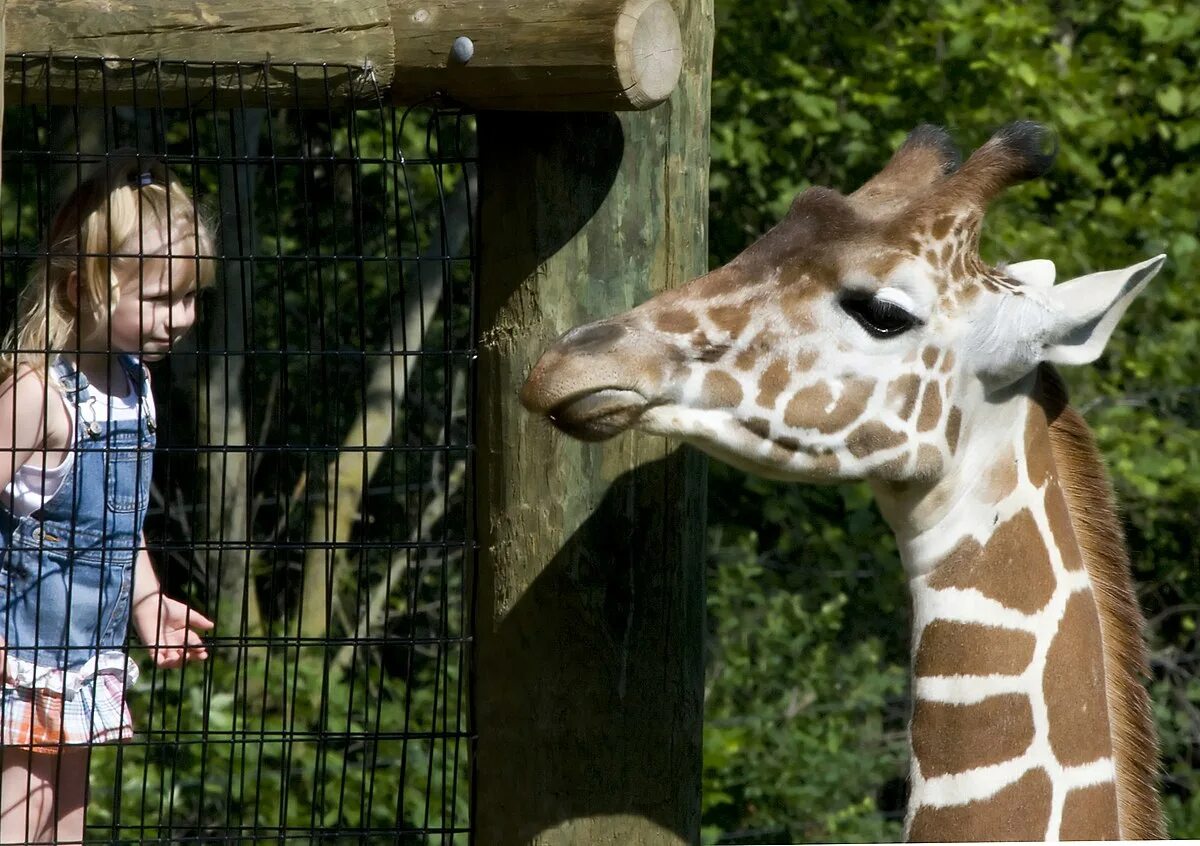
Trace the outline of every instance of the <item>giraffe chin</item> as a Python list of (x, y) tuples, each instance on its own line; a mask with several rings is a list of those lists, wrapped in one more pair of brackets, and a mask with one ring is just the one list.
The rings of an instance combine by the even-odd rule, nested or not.
[(607, 388), (563, 401), (545, 414), (550, 422), (562, 432), (581, 441), (596, 442), (609, 439), (633, 427), (647, 406), (647, 402), (643, 396), (635, 391)]

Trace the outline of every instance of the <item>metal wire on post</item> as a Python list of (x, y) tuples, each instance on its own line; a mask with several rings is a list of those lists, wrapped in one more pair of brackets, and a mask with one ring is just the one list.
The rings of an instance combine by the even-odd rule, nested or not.
[[(465, 842), (471, 831), (468, 792), (470, 612), (467, 590), (474, 561), (472, 388), (474, 379), (474, 121), (472, 115), (433, 107), (394, 111), (365, 76), (347, 100), (331, 96), (330, 78), (344, 79), (354, 68), (326, 68), (326, 102), (300, 108), (298, 65), (254, 67), (248, 77), (293, 78), (298, 96), (286, 103), (204, 95), (167, 96), (148, 82), (162, 74), (218, 77), (217, 66), (77, 59), (77, 73), (132, 80), (132, 98), (81, 97), (66, 106), (36, 93), (48, 57), (8, 56), (9, 72), (31, 80), (5, 107), (1, 230), (0, 323), (19, 319), (18, 293), (55, 245), (46, 245), (48, 220), (91, 171), (114, 168), (125, 156), (175, 175), (215, 233), (214, 285), (199, 294), (196, 327), (150, 367), (157, 435), (144, 539), (164, 592), (213, 620), (206, 661), (161, 668), (130, 633), (129, 652), (142, 672), (126, 694), (133, 721), (133, 740), (92, 747), (86, 839), (125, 842)], [(142, 261), (141, 251), (118, 245), (106, 252)], [(81, 249), (73, 261), (98, 257)], [(14, 463), (11, 445), (0, 462)]]

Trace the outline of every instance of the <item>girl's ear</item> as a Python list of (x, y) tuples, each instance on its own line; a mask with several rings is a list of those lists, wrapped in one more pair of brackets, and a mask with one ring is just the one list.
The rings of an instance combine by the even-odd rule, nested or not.
[(79, 282), (79, 275), (77, 270), (71, 270), (68, 275), (65, 282), (65, 294), (70, 304), (78, 311), (80, 301)]
[[(80, 275), (77, 270), (71, 270), (64, 283), (64, 291), (68, 301), (73, 308), (77, 319), (84, 317), (82, 303), (86, 299), (92, 304), (88, 310), (88, 316), (93, 320), (102, 318), (106, 310), (105, 306), (93, 302), (94, 298), (86, 292), (81, 290), (82, 285)], [(111, 289), (108, 293), (109, 307), (115, 307), (120, 297), (120, 287), (113, 276)]]

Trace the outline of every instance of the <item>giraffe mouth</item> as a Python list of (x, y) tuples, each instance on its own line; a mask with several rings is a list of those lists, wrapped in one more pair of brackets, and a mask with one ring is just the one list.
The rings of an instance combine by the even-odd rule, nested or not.
[(648, 406), (646, 399), (636, 391), (613, 388), (604, 388), (566, 399), (553, 407), (545, 414), (551, 423), (566, 434), (583, 441), (594, 442), (606, 440), (632, 427)]

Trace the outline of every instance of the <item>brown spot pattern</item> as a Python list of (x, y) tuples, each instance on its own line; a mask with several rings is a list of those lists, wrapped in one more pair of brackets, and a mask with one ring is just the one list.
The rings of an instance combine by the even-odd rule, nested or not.
[(922, 632), (915, 659), (915, 675), (920, 676), (978, 675), (1019, 675), (1031, 664), (1037, 639), (1032, 633), (978, 624), (957, 622), (938, 619), (928, 624)]
[(1078, 570), (1083, 568), (1084, 564), (1079, 544), (1073, 526), (1064, 495), (1060, 487), (1056, 484), (1047, 486), (1045, 493), (1045, 509), (1055, 544), (1061, 555), (1064, 567), (1068, 570)]
[(816, 455), (811, 458), (811, 466), (813, 471), (832, 477), (836, 475), (840, 469), (840, 462), (836, 454), (829, 453)]
[(1025, 508), (998, 527), (982, 549), (971, 539), (964, 539), (932, 573), (928, 583), (934, 589), (958, 588), (963, 589), (973, 588), (1005, 606), (1026, 613), (1033, 613), (1044, 607), (1052, 596), (1056, 582), (1048, 553), (1031, 512)]
[(1016, 488), (1018, 479), (1016, 457), (1013, 449), (1010, 445), (1005, 450), (1002, 456), (991, 466), (987, 472), (986, 492), (989, 503), (998, 503), (1010, 495)]
[(898, 378), (889, 385), (887, 397), (887, 403), (889, 407), (896, 409), (901, 419), (908, 420), (915, 408), (920, 388), (920, 378), (914, 374), (907, 374)]
[(1039, 841), (1045, 839), (1051, 811), (1052, 783), (1044, 769), (1034, 769), (989, 799), (958, 806), (943, 808), (922, 807), (916, 812), (908, 837), (912, 841)]
[(903, 475), (908, 463), (908, 455), (900, 455), (889, 459), (871, 470), (872, 477), (883, 480), (890, 481), (899, 480)]
[(930, 431), (935, 427), (941, 416), (941, 399), (938, 384), (932, 381), (927, 383), (922, 400), (921, 408), (917, 423), (918, 431)]
[(1041, 487), (1053, 473), (1053, 461), (1047, 425), (1039, 409), (1031, 408), (1028, 415), (1025, 431), (1025, 450), (1028, 476), (1034, 486)]
[(952, 350), (946, 350), (939, 370), (944, 373), (948, 373), (953, 369), (955, 358)]
[(684, 310), (674, 309), (659, 313), (655, 319), (655, 325), (661, 331), (679, 334), (685, 334), (698, 329), (698, 323), (694, 315)]
[(854, 381), (845, 385), (839, 398), (830, 411), (825, 412), (832, 401), (832, 394), (827, 384), (819, 383), (799, 391), (791, 398), (784, 415), (784, 421), (787, 426), (795, 428), (814, 428), (825, 434), (831, 434), (848, 426), (863, 413), (874, 389), (874, 380)]
[(756, 417), (742, 421), (742, 425), (753, 434), (764, 440), (769, 439), (770, 435), (770, 425), (769, 421), (763, 418)]
[(725, 331), (734, 337), (739, 336), (748, 323), (750, 316), (750, 311), (747, 307), (729, 306), (721, 306), (709, 309), (708, 318), (716, 327)]
[(788, 436), (781, 436), (774, 439), (775, 443), (782, 448), (791, 452), (797, 452), (801, 450), (801, 443), (798, 439)]
[(853, 456), (862, 458), (873, 453), (898, 446), (906, 442), (906, 437), (902, 432), (898, 432), (877, 421), (869, 421), (856, 428), (847, 438), (847, 447)]
[(1057, 759), (1065, 766), (1081, 765), (1112, 755), (1112, 745), (1108, 717), (1098, 614), (1091, 592), (1086, 590), (1072, 594), (1048, 653), (1043, 678), (1043, 688), (1048, 708), (1050, 745)]
[[(763, 353), (772, 349), (776, 341), (776, 335), (771, 332), (765, 331), (757, 334), (736, 356), (735, 364), (738, 369), (748, 370), (753, 368)], [(811, 366), (812, 361), (815, 361), (815, 352), (807, 364), (803, 363), (805, 356), (801, 356), (796, 366), (804, 367)]]
[(931, 346), (926, 346), (922, 352), (922, 361), (927, 369), (932, 369), (936, 362), (940, 351), (936, 348)]
[(792, 397), (785, 411), (784, 418), (785, 425), (794, 428), (815, 428), (824, 418), (824, 410), (832, 401), (832, 394), (827, 384), (820, 382), (796, 392)]
[(1120, 838), (1117, 810), (1117, 800), (1115, 784), (1111, 782), (1073, 790), (1067, 794), (1064, 804), (1059, 836), (1060, 840), (1115, 840)]
[(962, 413), (960, 407), (954, 406), (949, 413), (945, 432), (948, 445), (951, 455), (955, 454), (960, 435)]
[(785, 316), (790, 327), (795, 331), (802, 334), (809, 333), (816, 329), (816, 325), (810, 312), (813, 294), (821, 289), (815, 286), (794, 285), (785, 287), (779, 299), (779, 307)]
[(795, 451), (789, 450), (781, 445), (777, 442), (772, 442), (767, 457), (768, 462), (776, 464), (788, 464), (795, 457)]
[(785, 390), (789, 381), (789, 372), (786, 364), (780, 359), (775, 359), (761, 375), (758, 384), (759, 392), (755, 403), (764, 408), (772, 409), (780, 393)]
[(936, 219), (932, 225), (931, 231), (934, 239), (941, 242), (949, 233), (956, 219), (953, 214), (945, 214)]
[(1017, 758), (1029, 748), (1035, 733), (1032, 706), (1027, 696), (1018, 694), (1005, 694), (989, 697), (978, 703), (968, 705), (948, 704), (919, 700), (914, 703), (911, 734), (914, 753), (923, 776), (929, 778), (955, 773), (961, 773), (979, 767), (993, 765)]
[(943, 466), (942, 452), (937, 448), (928, 444), (924, 444), (919, 447), (916, 468), (917, 476), (927, 479), (934, 477), (941, 473)]
[(695, 332), (689, 338), (689, 342), (696, 361), (707, 363), (712, 363), (721, 359), (729, 349), (727, 345), (712, 343), (708, 337), (703, 332)]
[(740, 403), (743, 395), (741, 386), (736, 379), (721, 370), (711, 370), (705, 377), (701, 391), (701, 403), (706, 408), (720, 408), (729, 409), (737, 407)]

